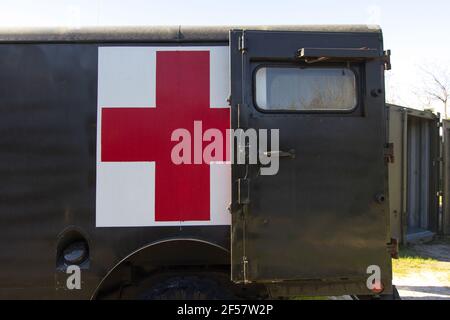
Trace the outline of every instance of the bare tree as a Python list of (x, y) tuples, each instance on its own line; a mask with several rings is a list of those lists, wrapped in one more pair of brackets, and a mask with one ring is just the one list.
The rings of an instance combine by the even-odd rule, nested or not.
[(448, 106), (450, 95), (450, 74), (449, 70), (442, 67), (438, 69), (426, 68), (421, 67), (422, 71), (424, 75), (423, 89), (424, 97), (427, 101), (427, 104), (430, 105), (434, 102), (438, 102), (442, 104), (445, 119), (448, 119)]
[(399, 95), (398, 84), (395, 75), (393, 72), (394, 71), (390, 71), (385, 74), (385, 80), (386, 84), (385, 86), (386, 96), (385, 98), (387, 103), (393, 104), (397, 104), (398, 105), (403, 103), (403, 102)]

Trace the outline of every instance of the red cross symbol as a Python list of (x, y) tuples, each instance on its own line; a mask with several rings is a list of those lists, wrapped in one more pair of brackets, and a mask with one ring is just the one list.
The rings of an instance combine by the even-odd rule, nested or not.
[[(171, 151), (176, 142), (171, 142), (171, 134), (175, 129), (184, 128), (190, 131), (193, 137), (194, 121), (202, 121), (203, 131), (212, 128), (219, 129), (225, 138), (225, 133), (229, 126), (229, 109), (210, 109), (210, 51), (158, 51), (156, 55), (156, 108), (102, 108), (101, 144), (101, 162), (155, 162), (155, 221), (210, 221), (210, 169), (208, 163), (175, 165), (171, 159)], [(191, 141), (191, 150), (195, 149)], [(203, 142), (203, 149), (207, 143)]]

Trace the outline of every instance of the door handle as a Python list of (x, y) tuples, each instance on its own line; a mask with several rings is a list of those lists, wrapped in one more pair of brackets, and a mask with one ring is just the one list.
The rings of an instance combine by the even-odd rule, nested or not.
[(269, 151), (262, 153), (267, 157), (271, 157), (273, 156), (281, 158), (288, 158), (295, 159), (296, 155), (295, 151), (296, 150), (292, 149), (288, 151)]

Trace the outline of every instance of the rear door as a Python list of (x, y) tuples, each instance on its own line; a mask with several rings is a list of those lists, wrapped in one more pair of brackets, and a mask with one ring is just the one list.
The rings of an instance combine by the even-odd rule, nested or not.
[[(272, 168), (264, 175), (262, 169), (271, 167), (265, 163), (249, 164), (251, 155), (245, 164), (238, 164), (236, 158), (232, 168), (232, 277), (235, 282), (276, 282), (286, 280), (325, 279), (333, 280), (366, 279), (368, 266), (379, 265), (383, 281), (390, 283), (391, 274), (390, 259), (386, 249), (388, 241), (387, 168), (384, 159), (385, 144), (384, 68), (381, 33), (347, 33), (289, 32), (237, 30), (230, 33), (232, 117), (232, 129), (255, 130), (262, 135), (268, 129), (269, 145), (277, 137), (269, 130), (279, 130), (279, 147), (264, 149), (260, 142), (257, 146), (248, 139), (244, 145), (236, 144), (235, 154), (256, 149), (258, 154), (271, 158)], [(279, 161), (279, 168), (275, 175), (269, 173), (275, 169), (276, 157)]]

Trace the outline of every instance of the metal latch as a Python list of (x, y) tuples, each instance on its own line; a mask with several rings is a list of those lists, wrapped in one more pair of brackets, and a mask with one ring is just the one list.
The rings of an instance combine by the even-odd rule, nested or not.
[(243, 269), (244, 283), (248, 284), (249, 283), (251, 282), (249, 281), (248, 280), (248, 261), (246, 256), (244, 256), (243, 259)]
[(295, 159), (296, 156), (295, 151), (296, 150), (292, 149), (288, 151), (273, 151), (263, 152), (263, 155), (267, 157), (275, 157), (284, 158), (282, 157), (288, 158)]
[(395, 144), (391, 143), (386, 144), (386, 145), (384, 149), (384, 154), (385, 162), (388, 163), (394, 163), (394, 145)]

